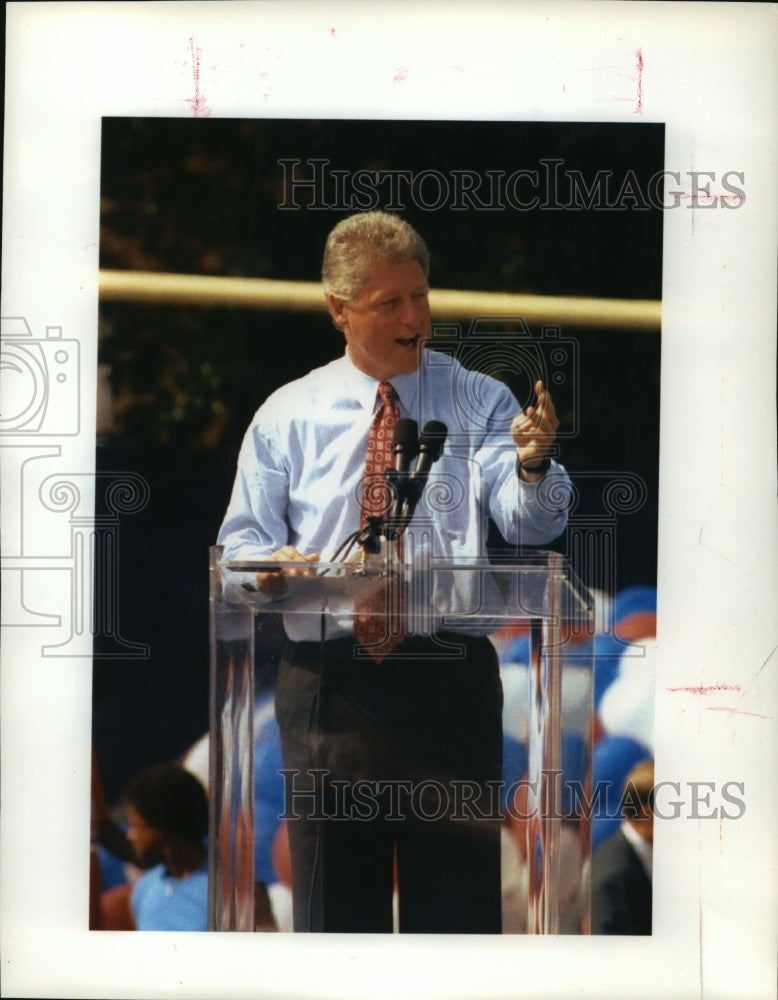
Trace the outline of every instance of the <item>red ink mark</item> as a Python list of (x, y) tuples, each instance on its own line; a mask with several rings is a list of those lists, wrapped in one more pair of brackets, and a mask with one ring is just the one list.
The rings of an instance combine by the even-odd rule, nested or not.
[(192, 57), (193, 81), (194, 82), (195, 94), (193, 98), (188, 98), (187, 101), (192, 108), (195, 117), (206, 117), (210, 115), (211, 110), (208, 106), (205, 98), (200, 89), (200, 69), (201, 49), (195, 47), (193, 37), (189, 37), (189, 42), (190, 50)]
[(734, 685), (719, 683), (716, 684), (699, 686), (669, 687), (666, 689), (670, 692), (682, 692), (703, 695), (716, 691), (740, 691), (743, 689), (738, 685)]
[(329, 33), (334, 39), (336, 36), (336, 31), (335, 27), (330, 27), (329, 29)]
[(636, 53), (637, 79), (637, 98), (635, 110), (636, 115), (642, 113), (643, 109), (643, 75), (644, 65), (642, 49), (638, 49)]
[(393, 77), (393, 83), (398, 84), (404, 83), (407, 79), (409, 74), (409, 70), (405, 67), (400, 67), (395, 73)]
[(764, 719), (771, 719), (775, 717), (757, 713), (739, 710), (726, 706), (706, 706), (706, 710), (717, 711), (727, 711), (731, 713), (749, 716)]

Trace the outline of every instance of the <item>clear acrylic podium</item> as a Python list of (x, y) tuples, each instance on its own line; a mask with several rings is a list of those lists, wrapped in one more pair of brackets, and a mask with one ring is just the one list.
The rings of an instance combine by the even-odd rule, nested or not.
[[(209, 894), (209, 929), (216, 931), (252, 931), (255, 927), (254, 833), (254, 731), (255, 677), (261, 668), (262, 644), (255, 641), (257, 616), (273, 615), (291, 639), (349, 634), (357, 603), (386, 584), (387, 575), (400, 572), (407, 589), (410, 627), (419, 634), (489, 634), (500, 652), (512, 636), (526, 635), (528, 652), (521, 676), (526, 678), (525, 718), (522, 723), (527, 764), (526, 773), (509, 788), (513, 836), (518, 834), (523, 858), (520, 925), (528, 934), (588, 933), (590, 834), (594, 610), (590, 593), (578, 582), (565, 559), (555, 552), (534, 551), (511, 562), (430, 560), (421, 568), (319, 563), (304, 575), (286, 576), (272, 595), (248, 588), (265, 564), (223, 563), (218, 547), (210, 550), (210, 640), (211, 644)], [(301, 564), (273, 564), (274, 570), (299, 569)]]

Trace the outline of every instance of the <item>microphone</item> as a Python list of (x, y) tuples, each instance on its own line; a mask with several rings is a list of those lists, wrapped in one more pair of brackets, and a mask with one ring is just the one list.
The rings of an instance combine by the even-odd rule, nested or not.
[(447, 435), (447, 426), (442, 422), (435, 420), (430, 420), (423, 428), (418, 447), (419, 455), (412, 477), (412, 481), (419, 479), (426, 478), (434, 462), (440, 458)]
[(368, 516), (365, 526), (352, 533), (339, 548), (331, 561), (335, 562), (345, 549), (344, 560), (354, 544), (358, 544), (365, 554), (381, 554), (381, 539), (395, 540), (399, 533), (402, 506), (407, 495), (411, 460), (417, 456), (419, 448), (418, 426), (415, 420), (402, 418), (397, 421), (393, 434), (392, 443), (393, 466), (386, 468), (384, 475), (386, 490), (385, 506), (383, 513)]
[(408, 475), (411, 461), (419, 452), (418, 427), (416, 421), (406, 418), (400, 418), (395, 428), (392, 441), (392, 452), (394, 459), (393, 468), (387, 470), (386, 477), (388, 492), (387, 519), (389, 531), (387, 537), (394, 537), (393, 528), (400, 518), (403, 505), (407, 495)]
[(429, 473), (434, 463), (440, 458), (447, 435), (447, 425), (434, 419), (426, 423), (420, 436), (418, 449), (419, 453), (415, 468), (408, 482), (407, 496), (403, 505), (402, 516), (404, 522), (408, 523), (411, 519), (422, 494)]
[(392, 443), (392, 453), (394, 457), (394, 470), (401, 474), (408, 471), (411, 459), (416, 457), (419, 450), (418, 427), (416, 421), (406, 418), (399, 419), (395, 428)]

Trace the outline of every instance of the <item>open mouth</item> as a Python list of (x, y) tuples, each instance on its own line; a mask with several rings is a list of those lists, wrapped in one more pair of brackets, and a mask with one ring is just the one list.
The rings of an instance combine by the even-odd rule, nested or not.
[(405, 338), (396, 338), (396, 343), (405, 348), (414, 348), (418, 345), (420, 337), (416, 336)]

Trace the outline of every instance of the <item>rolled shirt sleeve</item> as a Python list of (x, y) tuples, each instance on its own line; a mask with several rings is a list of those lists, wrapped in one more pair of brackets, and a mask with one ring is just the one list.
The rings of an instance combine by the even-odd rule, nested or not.
[(287, 543), (289, 532), (286, 516), (289, 492), (289, 475), (279, 454), (258, 426), (259, 422), (255, 419), (244, 437), (238, 460), (237, 471), (229, 504), (217, 540), (224, 547), (223, 558), (228, 559), (264, 559)]

